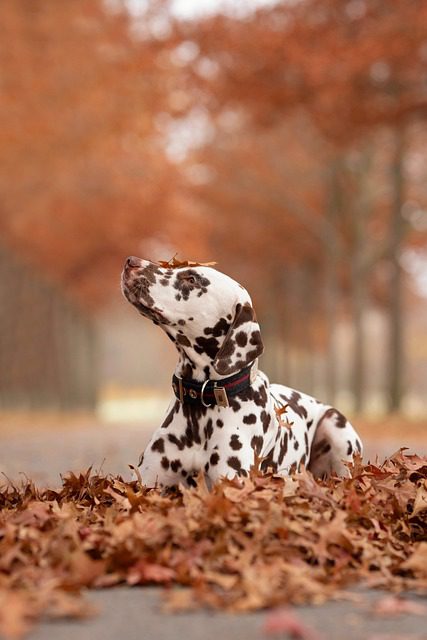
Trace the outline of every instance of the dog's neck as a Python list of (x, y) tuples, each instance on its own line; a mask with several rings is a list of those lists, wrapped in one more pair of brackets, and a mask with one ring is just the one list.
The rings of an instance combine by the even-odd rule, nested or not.
[(211, 360), (205, 356), (200, 356), (196, 353), (189, 355), (183, 350), (179, 349), (179, 358), (175, 370), (175, 375), (184, 380), (194, 380), (200, 382), (208, 380), (219, 380), (225, 377), (218, 374), (213, 367)]

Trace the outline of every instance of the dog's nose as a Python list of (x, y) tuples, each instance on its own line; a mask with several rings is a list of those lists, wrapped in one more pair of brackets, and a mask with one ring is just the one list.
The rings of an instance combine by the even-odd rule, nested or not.
[(134, 256), (131, 256), (127, 258), (125, 265), (126, 268), (135, 268), (139, 266), (141, 262), (140, 259)]

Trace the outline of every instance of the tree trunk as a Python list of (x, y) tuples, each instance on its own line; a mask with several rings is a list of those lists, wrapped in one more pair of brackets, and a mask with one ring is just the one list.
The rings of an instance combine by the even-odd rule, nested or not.
[(352, 390), (354, 402), (354, 411), (358, 413), (362, 412), (364, 404), (365, 361), (365, 340), (364, 321), (366, 306), (366, 285), (364, 281), (364, 272), (356, 266), (353, 266), (352, 273), (353, 278), (352, 293), (353, 315), (354, 350), (353, 354), (352, 385)]
[(404, 172), (403, 168), (404, 154), (404, 132), (398, 129), (395, 134), (395, 149), (392, 167), (392, 193), (390, 235), (390, 295), (389, 318), (390, 335), (389, 352), (389, 380), (388, 384), (389, 394), (389, 403), (388, 407), (390, 412), (399, 411), (401, 407), (402, 393), (403, 365), (404, 356), (403, 351), (403, 297), (402, 293), (403, 275), (400, 261), (404, 231), (404, 221), (402, 215), (402, 208), (404, 197)]
[(372, 150), (369, 144), (362, 154), (359, 166), (354, 172), (356, 181), (357, 196), (353, 206), (350, 211), (351, 218), (349, 222), (352, 233), (351, 260), (351, 281), (353, 333), (354, 338), (351, 383), (355, 412), (359, 413), (363, 411), (366, 371), (365, 318), (369, 300), (368, 281), (369, 266), (371, 261), (371, 245), (368, 235), (368, 222), (372, 209), (372, 195), (369, 186), (369, 175), (372, 157)]
[(336, 333), (338, 321), (339, 281), (338, 271), (339, 267), (339, 254), (340, 254), (338, 237), (337, 222), (341, 209), (342, 203), (340, 177), (340, 162), (338, 158), (331, 165), (331, 178), (329, 192), (329, 199), (326, 210), (326, 218), (330, 229), (335, 229), (330, 233), (325, 250), (325, 256), (324, 305), (326, 332), (326, 356), (325, 381), (326, 401), (333, 405), (337, 389), (337, 354)]

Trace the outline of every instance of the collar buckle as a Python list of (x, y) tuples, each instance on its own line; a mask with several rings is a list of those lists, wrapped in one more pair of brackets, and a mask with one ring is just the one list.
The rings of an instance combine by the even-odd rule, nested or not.
[(229, 403), (227, 393), (225, 388), (216, 386), (216, 382), (215, 385), (213, 389), (213, 392), (215, 397), (216, 403), (218, 406), (226, 408), (229, 407)]

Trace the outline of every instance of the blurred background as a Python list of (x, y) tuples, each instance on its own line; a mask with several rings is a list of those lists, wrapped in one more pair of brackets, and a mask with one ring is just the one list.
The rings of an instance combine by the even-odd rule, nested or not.
[[(36, 437), (40, 449), (55, 441), (75, 460), (100, 462), (103, 449), (121, 460), (156, 426), (165, 407), (175, 360), (173, 345), (121, 297), (119, 279), (124, 258), (131, 254), (155, 260), (173, 258), (217, 261), (218, 268), (241, 282), (252, 294), (267, 349), (261, 367), (273, 378), (334, 403), (355, 417), (363, 435), (381, 434), (404, 444), (408, 438), (425, 439), (427, 408), (427, 4), (422, 0), (176, 0), (168, 2), (151, 0), (3, 0), (0, 6), (0, 404), (0, 432), (4, 471), (33, 469)], [(124, 454), (117, 436), (129, 444)]]

